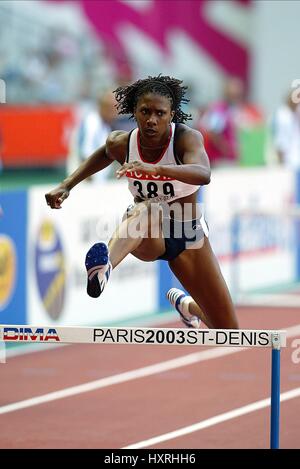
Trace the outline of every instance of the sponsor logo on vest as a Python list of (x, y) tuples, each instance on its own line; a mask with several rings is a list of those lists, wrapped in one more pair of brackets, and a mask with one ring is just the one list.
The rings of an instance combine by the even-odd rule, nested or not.
[(172, 181), (175, 179), (166, 176), (154, 175), (143, 174), (136, 171), (127, 171), (126, 173), (126, 177), (136, 179), (144, 180), (163, 181)]

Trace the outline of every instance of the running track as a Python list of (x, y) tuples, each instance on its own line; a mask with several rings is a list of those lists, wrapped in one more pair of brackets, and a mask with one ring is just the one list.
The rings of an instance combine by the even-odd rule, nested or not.
[[(0, 424), (2, 429), (0, 437), (0, 448), (110, 448), (139, 447), (163, 449), (192, 448), (269, 448), (269, 408), (263, 403), (259, 410), (256, 405), (247, 412), (245, 406), (262, 401), (270, 396), (270, 376), (271, 354), (269, 349), (231, 349), (181, 346), (87, 345), (75, 345), (55, 348), (9, 358), (7, 364), (0, 365)], [(241, 329), (289, 329), (288, 347), (282, 351), (281, 393), (288, 399), (281, 403), (281, 448), (300, 448), (300, 422), (299, 417), (300, 395), (300, 364), (292, 363), (292, 342), (300, 336), (300, 318), (298, 309), (239, 308), (238, 313)], [(174, 322), (163, 327), (180, 327), (180, 323)], [(236, 416), (231, 412), (238, 409)]]

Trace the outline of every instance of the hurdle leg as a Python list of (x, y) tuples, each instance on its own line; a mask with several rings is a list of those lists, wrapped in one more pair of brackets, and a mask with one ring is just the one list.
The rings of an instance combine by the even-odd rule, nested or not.
[(277, 333), (272, 334), (272, 360), (271, 383), (271, 420), (270, 443), (270, 449), (278, 449), (279, 447), (280, 418), (280, 350), (280, 335)]

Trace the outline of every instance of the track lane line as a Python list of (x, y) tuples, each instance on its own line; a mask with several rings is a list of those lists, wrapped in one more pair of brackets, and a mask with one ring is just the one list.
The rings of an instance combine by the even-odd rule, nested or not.
[[(258, 401), (215, 416), (196, 423), (186, 427), (183, 427), (177, 430), (167, 433), (145, 440), (126, 446), (120, 449), (139, 449), (151, 446), (199, 431), (204, 429), (224, 422), (253, 412), (270, 406), (270, 397), (262, 400)], [(280, 401), (283, 402), (300, 396), (300, 387), (294, 389), (281, 394), (280, 397)]]
[(114, 385), (149, 376), (204, 361), (225, 356), (245, 350), (247, 348), (238, 348), (230, 347), (224, 348), (216, 347), (216, 348), (194, 353), (180, 357), (126, 372), (67, 388), (17, 402), (0, 407), (0, 415), (53, 401), (69, 397), (103, 388)]

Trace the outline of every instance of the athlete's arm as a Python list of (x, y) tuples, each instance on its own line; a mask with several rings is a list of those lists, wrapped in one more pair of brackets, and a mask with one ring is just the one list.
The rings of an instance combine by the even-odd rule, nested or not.
[(197, 185), (204, 185), (209, 184), (211, 174), (209, 160), (203, 144), (203, 138), (200, 132), (192, 129), (186, 126), (182, 125), (179, 131), (176, 146), (176, 153), (179, 157), (183, 165), (176, 165), (172, 166), (164, 165), (155, 165), (139, 161), (134, 161), (124, 164), (117, 172), (117, 177), (120, 178), (129, 170), (134, 171), (144, 174), (166, 176), (188, 184)]
[(128, 133), (121, 131), (113, 131), (108, 137), (105, 145), (102, 146), (98, 149), (87, 159), (69, 176), (50, 192), (45, 195), (47, 203), (51, 208), (60, 209), (63, 201), (69, 196), (70, 190), (82, 181), (99, 171), (100, 171), (108, 166), (115, 160), (119, 161), (122, 164), (125, 158), (128, 138)]
[(157, 174), (170, 177), (185, 183), (196, 185), (205, 185), (210, 183), (211, 172), (209, 160), (204, 147), (202, 134), (198, 131), (182, 125), (177, 139), (175, 151), (183, 165), (171, 166), (156, 166), (157, 170)]

